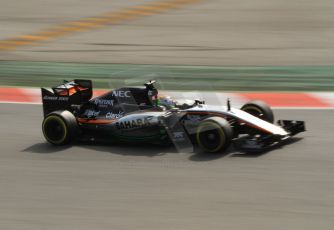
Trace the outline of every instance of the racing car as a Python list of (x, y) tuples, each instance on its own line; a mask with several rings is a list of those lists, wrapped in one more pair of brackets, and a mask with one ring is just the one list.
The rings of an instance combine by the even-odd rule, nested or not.
[(93, 98), (92, 81), (76, 79), (71, 81), (67, 81), (49, 90), (41, 87), (44, 118), (42, 125), (42, 129), (45, 139), (53, 145), (64, 145), (79, 141), (118, 143), (133, 143), (174, 144), (179, 150), (199, 148), (204, 152), (213, 153), (223, 152), (234, 142), (237, 148), (251, 151), (264, 150), (279, 144), (299, 133), (305, 131), (305, 125), (303, 121), (289, 120), (279, 120), (275, 125), (273, 111), (265, 102), (257, 100), (249, 101), (240, 108), (233, 108), (229, 99), (227, 99), (226, 105), (207, 105), (203, 100), (177, 100), (167, 96), (160, 96), (155, 85), (155, 81), (149, 81), (142, 87), (123, 87), (112, 90), (102, 95)]

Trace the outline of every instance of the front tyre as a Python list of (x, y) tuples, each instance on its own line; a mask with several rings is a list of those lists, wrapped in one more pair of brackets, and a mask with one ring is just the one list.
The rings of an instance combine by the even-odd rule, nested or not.
[(270, 123), (273, 123), (274, 121), (274, 115), (272, 110), (268, 104), (262, 101), (258, 100), (254, 100), (252, 101), (251, 101), (242, 106), (241, 110), (242, 110), (254, 116), (266, 121)]
[(46, 140), (50, 143), (54, 145), (65, 145), (70, 143), (75, 140), (76, 135), (77, 133), (77, 129), (78, 127), (76, 119), (72, 113), (68, 111), (64, 110), (65, 111), (55, 111), (47, 115), (44, 119), (42, 124), (42, 128), (43, 134)]
[(229, 123), (225, 119), (218, 117), (211, 117), (202, 121), (199, 125), (196, 132), (196, 141), (199, 146), (204, 152), (215, 153), (221, 152), (229, 147), (233, 137), (233, 131)]

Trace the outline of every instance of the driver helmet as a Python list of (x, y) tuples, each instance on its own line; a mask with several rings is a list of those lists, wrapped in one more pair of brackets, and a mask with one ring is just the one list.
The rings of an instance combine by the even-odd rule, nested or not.
[(168, 109), (174, 108), (176, 105), (176, 101), (174, 100), (169, 96), (161, 96), (163, 97), (159, 97), (159, 105), (166, 107)]

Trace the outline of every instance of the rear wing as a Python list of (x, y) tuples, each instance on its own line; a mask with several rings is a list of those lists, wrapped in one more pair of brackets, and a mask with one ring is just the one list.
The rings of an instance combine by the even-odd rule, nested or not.
[(80, 105), (84, 103), (89, 101), (92, 97), (93, 92), (92, 91), (92, 80), (83, 80), (75, 79), (75, 80), (68, 82), (52, 88), (52, 92), (44, 88), (41, 88), (42, 99), (44, 116), (56, 110), (67, 110), (71, 111), (71, 105)]

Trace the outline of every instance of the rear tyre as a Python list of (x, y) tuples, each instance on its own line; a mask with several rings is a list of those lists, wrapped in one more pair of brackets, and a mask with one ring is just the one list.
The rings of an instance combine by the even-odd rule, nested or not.
[(242, 106), (241, 110), (242, 110), (254, 116), (266, 121), (270, 123), (273, 123), (274, 121), (274, 115), (272, 110), (268, 104), (262, 101), (258, 100), (253, 100), (255, 101), (251, 101)]
[(233, 131), (229, 123), (225, 119), (218, 117), (212, 117), (204, 120), (200, 123), (197, 129), (196, 136), (196, 141), (198, 145), (204, 152), (215, 153), (221, 152), (229, 147), (231, 143), (233, 136)]
[(54, 145), (65, 145), (70, 143), (74, 141), (76, 137), (78, 125), (75, 117), (71, 112), (67, 111), (54, 111), (46, 116), (43, 121), (42, 126), (43, 135), (48, 142)]

